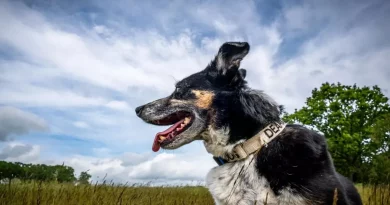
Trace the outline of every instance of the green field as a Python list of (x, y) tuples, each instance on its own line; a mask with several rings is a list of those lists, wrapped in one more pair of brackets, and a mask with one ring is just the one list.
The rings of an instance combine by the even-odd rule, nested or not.
[(83, 185), (75, 186), (71, 184), (41, 183), (19, 183), (17, 184), (12, 184), (10, 190), (7, 184), (0, 185), (0, 205), (6, 205), (10, 204), (15, 205), (37, 205), (41, 204), (64, 205), (73, 205), (80, 204), (84, 205), (101, 204), (129, 204), (133, 205), (148, 204), (158, 204), (163, 205), (180, 204), (205, 204), (203, 205), (213, 204), (213, 200), (205, 187), (148, 187), (136, 186), (138, 187), (124, 186), (96, 185)]
[[(167, 205), (184, 204), (199, 204), (203, 205), (214, 204), (211, 196), (206, 188), (200, 186), (194, 187), (162, 187), (124, 186), (102, 185), (82, 185), (76, 186), (72, 184), (44, 183), (33, 182), (31, 183), (15, 183), (10, 186), (3, 184), (0, 185), (0, 205), (39, 205), (43, 204), (60, 205), (73, 205), (80, 204), (84, 205), (101, 204), (132, 204), (136, 205), (145, 204)], [(364, 204), (371, 205), (390, 205), (390, 186), (368, 186), (356, 185), (363, 196)]]

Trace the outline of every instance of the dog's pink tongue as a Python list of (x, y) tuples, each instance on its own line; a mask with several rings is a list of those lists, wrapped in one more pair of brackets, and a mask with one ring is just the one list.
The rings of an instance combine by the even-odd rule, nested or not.
[(154, 152), (158, 152), (160, 148), (160, 143), (155, 139), (153, 144), (152, 149)]
[(183, 120), (181, 120), (170, 127), (166, 130), (161, 132), (159, 132), (156, 134), (152, 148), (153, 151), (155, 152), (159, 151), (160, 147), (160, 142), (158, 141), (160, 137), (161, 136), (165, 136), (172, 132), (173, 131), (179, 126), (180, 126), (180, 124), (184, 122), (184, 118)]

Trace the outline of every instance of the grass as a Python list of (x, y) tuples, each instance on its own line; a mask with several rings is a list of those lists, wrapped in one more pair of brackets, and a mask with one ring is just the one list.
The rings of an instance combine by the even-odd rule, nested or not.
[(356, 186), (362, 198), (363, 202), (364, 205), (390, 205), (390, 184), (378, 185), (372, 185), (368, 186), (368, 185), (357, 184)]
[(200, 186), (186, 187), (149, 187), (141, 186), (99, 185), (82, 185), (76, 186), (72, 184), (42, 183), (35, 182), (30, 183), (18, 183), (12, 184), (10, 188), (5, 184), (0, 185), (0, 205), (68, 205), (74, 205), (117, 204), (141, 205), (144, 204), (168, 205), (195, 204), (200, 204), (209, 205), (214, 204), (211, 196), (206, 188)]
[[(196, 204), (209, 205), (214, 204), (213, 200), (207, 189), (201, 186), (167, 187), (128, 186), (120, 185), (82, 185), (76, 186), (72, 184), (44, 183), (33, 182), (28, 183), (13, 183), (10, 188), (7, 184), (0, 184), (0, 205), (63, 205), (76, 205), (80, 204), (84, 205), (101, 204), (135, 204), (139, 205), (146, 204), (167, 205)], [(362, 196), (365, 205), (390, 205), (390, 185), (374, 186), (364, 186), (358, 183), (357, 187)]]

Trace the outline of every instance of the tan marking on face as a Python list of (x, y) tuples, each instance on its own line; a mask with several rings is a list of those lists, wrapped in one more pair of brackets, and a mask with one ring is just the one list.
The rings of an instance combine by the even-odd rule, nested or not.
[(213, 101), (214, 95), (214, 93), (210, 91), (197, 90), (193, 90), (192, 93), (194, 93), (197, 99), (196, 98), (195, 105), (198, 107), (202, 109), (209, 109), (211, 106)]

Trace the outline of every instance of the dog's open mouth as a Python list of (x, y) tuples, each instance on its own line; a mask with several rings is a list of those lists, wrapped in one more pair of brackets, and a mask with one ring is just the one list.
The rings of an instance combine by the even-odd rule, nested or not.
[(159, 151), (160, 147), (163, 147), (169, 144), (174, 141), (177, 136), (182, 133), (186, 130), (191, 126), (193, 117), (187, 112), (178, 112), (168, 116), (163, 119), (155, 121), (153, 121), (153, 124), (160, 125), (173, 125), (166, 130), (161, 132), (159, 132), (156, 134), (152, 148), (153, 151), (155, 152)]

